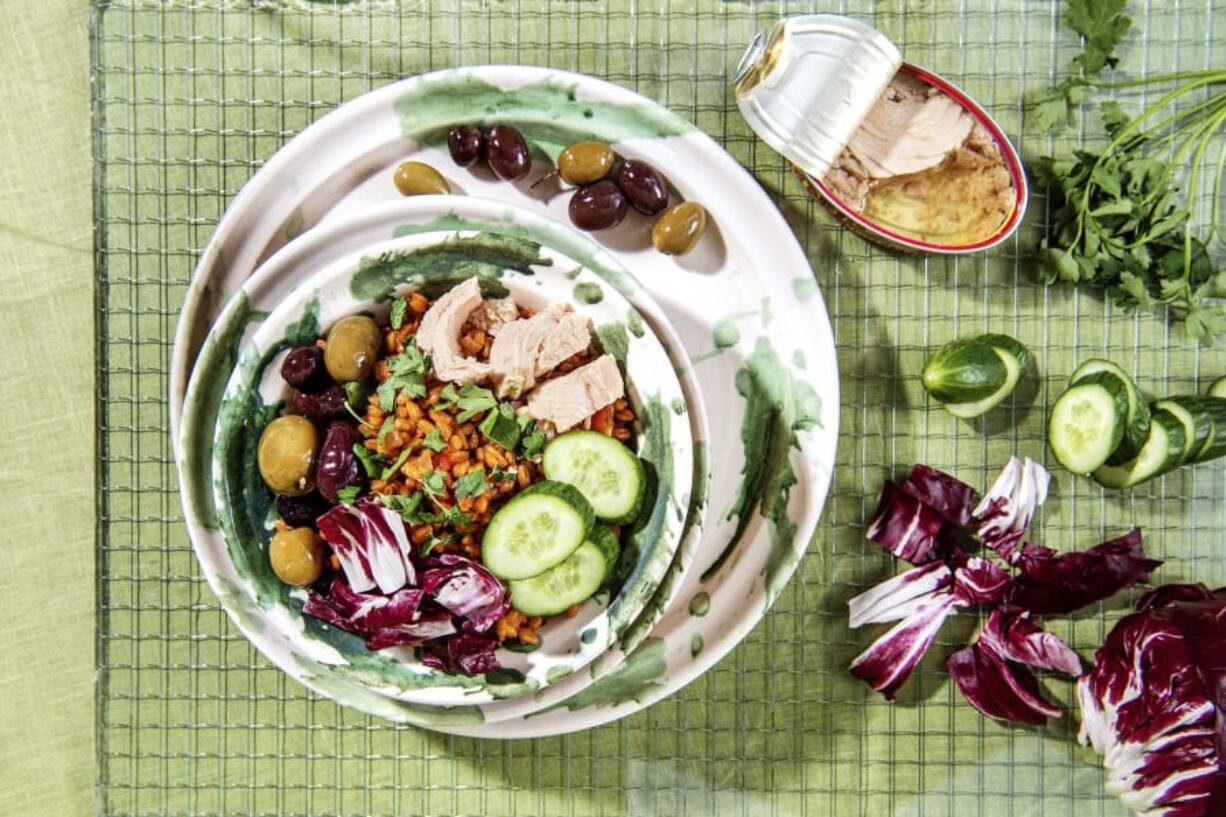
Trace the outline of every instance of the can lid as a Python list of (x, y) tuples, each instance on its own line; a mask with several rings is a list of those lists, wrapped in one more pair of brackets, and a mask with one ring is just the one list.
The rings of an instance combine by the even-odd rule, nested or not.
[(766, 143), (813, 177), (823, 178), (903, 62), (900, 51), (888, 37), (869, 25), (844, 16), (821, 14), (791, 17), (777, 21), (768, 34), (761, 31), (749, 45), (736, 70), (734, 80), (738, 107), (749, 125)]

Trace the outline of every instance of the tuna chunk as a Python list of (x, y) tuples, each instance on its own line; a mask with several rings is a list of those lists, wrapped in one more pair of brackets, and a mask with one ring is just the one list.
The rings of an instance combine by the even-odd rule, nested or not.
[(530, 394), (526, 406), (527, 413), (538, 420), (551, 422), (560, 434), (578, 425), (594, 413), (624, 396), (625, 392), (621, 375), (614, 356), (607, 354), (567, 374), (543, 383)]
[(474, 327), (485, 331), (492, 336), (496, 336), (504, 325), (519, 319), (519, 307), (511, 297), (486, 300), (480, 308), (476, 310), (469, 316)]
[(490, 362), (496, 382), (499, 397), (518, 397), (529, 391), (535, 384), (536, 378), (552, 370), (564, 360), (588, 348), (591, 339), (588, 319), (570, 311), (566, 305), (553, 303), (530, 318), (513, 321), (502, 326), (491, 347)]
[(423, 317), (416, 338), (419, 347), (431, 355), (436, 375), (440, 380), (466, 384), (488, 379), (493, 371), (488, 364), (465, 357), (460, 349), (459, 338), (462, 328), (471, 313), (483, 304), (479, 287), (479, 279), (475, 276), (454, 287), (435, 302)]

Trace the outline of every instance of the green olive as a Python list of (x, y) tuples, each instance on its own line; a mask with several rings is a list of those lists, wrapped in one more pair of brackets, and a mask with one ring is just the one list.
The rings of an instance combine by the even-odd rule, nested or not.
[(561, 152), (557, 162), (559, 174), (568, 183), (579, 186), (587, 185), (605, 178), (612, 168), (616, 157), (612, 149), (606, 144), (595, 141), (582, 141), (571, 145)]
[(396, 168), (393, 179), (395, 185), (399, 192), (406, 196), (437, 194), (451, 194), (451, 189), (445, 178), (433, 167), (425, 163), (413, 161), (407, 161), (402, 163)]
[(258, 467), (262, 478), (269, 487), (278, 494), (289, 496), (301, 496), (313, 489), (313, 477), (316, 455), (319, 445), (319, 434), (314, 424), (304, 417), (297, 415), (285, 415), (272, 420), (261, 435), (257, 450)]
[(656, 249), (669, 255), (678, 255), (688, 253), (696, 245), (706, 228), (707, 212), (703, 206), (695, 202), (686, 202), (679, 203), (665, 211), (656, 222), (652, 230), (652, 242)]
[(269, 556), (272, 569), (281, 581), (299, 587), (309, 586), (319, 579), (325, 563), (326, 555), (321, 539), (311, 528), (303, 527), (279, 531), (273, 535), (269, 548)]
[(375, 366), (381, 339), (380, 329), (374, 320), (367, 316), (357, 315), (344, 318), (334, 324), (327, 336), (324, 354), (325, 367), (333, 379), (341, 383), (359, 380), (369, 375)]

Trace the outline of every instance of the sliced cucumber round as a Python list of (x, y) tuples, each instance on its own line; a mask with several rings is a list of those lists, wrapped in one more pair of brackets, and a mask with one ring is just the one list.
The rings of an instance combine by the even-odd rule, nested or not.
[(596, 516), (608, 522), (623, 523), (632, 521), (637, 517), (644, 495), (646, 483), (643, 464), (625, 444), (600, 432), (579, 430), (559, 435), (546, 446), (542, 459), (543, 470), (548, 479), (572, 485), (579, 490), (591, 505)]
[(541, 574), (565, 560), (585, 541), (594, 521), (593, 509), (580, 492), (572, 486), (558, 482), (546, 481), (532, 486), (513, 498), (493, 515), (484, 533), (482, 544), (482, 562), (494, 575), (507, 580), (524, 579)]
[(1052, 407), (1048, 425), (1048, 442), (1057, 460), (1069, 471), (1078, 474), (1090, 474), (1105, 463), (1122, 441), (1127, 414), (1127, 388), (1118, 376), (1109, 372), (1100, 372), (1086, 376), (1063, 393)]
[(922, 381), (925, 389), (951, 413), (958, 417), (968, 419), (983, 415), (1006, 399), (1015, 389), (1030, 360), (1030, 352), (1022, 343), (1006, 335), (988, 334), (974, 338), (954, 341), (942, 347), (925, 365)]
[(591, 541), (585, 541), (576, 550), (560, 563), (541, 574), (533, 577), (508, 582), (511, 607), (524, 615), (545, 617), (559, 614), (591, 597), (603, 584), (611, 568), (606, 552)]
[(1210, 396), (1215, 397), (1226, 398), (1226, 375), (1214, 381), (1210, 386), (1207, 393)]
[(1203, 449), (1212, 442), (1214, 424), (1209, 413), (1200, 409), (1195, 403), (1179, 398), (1168, 398), (1154, 402), (1154, 408), (1166, 411), (1183, 425), (1184, 443), (1180, 457), (1180, 465), (1195, 461)]
[(1206, 462), (1226, 456), (1226, 398), (1210, 396), (1177, 396), (1164, 399), (1161, 403), (1179, 418), (1179, 408), (1194, 418), (1193, 426), (1194, 432), (1205, 432), (1205, 437), (1186, 461), (1198, 463)]
[(1092, 476), (1098, 483), (1106, 487), (1119, 489), (1131, 487), (1178, 467), (1184, 448), (1184, 432), (1182, 423), (1165, 409), (1155, 408), (1152, 412), (1150, 431), (1147, 441), (1136, 458), (1122, 465), (1105, 465), (1095, 470)]
[(1122, 464), (1134, 458), (1147, 439), (1150, 420), (1150, 408), (1139, 388), (1131, 377), (1123, 368), (1111, 361), (1103, 359), (1093, 359), (1083, 362), (1073, 373), (1069, 383), (1074, 385), (1090, 375), (1106, 372), (1115, 374), (1127, 389), (1128, 409), (1125, 421), (1123, 437), (1119, 446), (1107, 460), (1107, 464)]

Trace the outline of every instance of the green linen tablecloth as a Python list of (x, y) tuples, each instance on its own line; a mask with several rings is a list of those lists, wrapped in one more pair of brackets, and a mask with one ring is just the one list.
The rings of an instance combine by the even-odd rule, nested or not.
[[(974, 615), (955, 620), (894, 705), (849, 678), (845, 664), (872, 636), (846, 628), (845, 600), (893, 570), (890, 559), (863, 539), (863, 522), (882, 479), (922, 460), (983, 486), (1011, 453), (1046, 459), (1042, 418), (1078, 359), (1105, 354), (1142, 375), (1142, 386), (1156, 394), (1191, 392), (1226, 372), (1226, 355), (1189, 344), (1158, 315), (1122, 316), (1097, 295), (1035, 285), (1033, 252), (1046, 210), (1040, 190), (1017, 237), (991, 252), (956, 259), (894, 255), (835, 225), (737, 116), (725, 81), (749, 38), (781, 13), (842, 9), (867, 18), (901, 44), (908, 59), (942, 72), (987, 106), (1027, 158), (1072, 144), (1080, 129), (1051, 140), (1026, 117), (1023, 95), (1062, 76), (1077, 44), (1061, 20), (1065, 0), (932, 0), (867, 4), (609, 0), (318, 2), (287, 0), (118, 0), (96, 7), (93, 101), (100, 115), (91, 153), (88, 8), (77, 2), (0, 4), (0, 260), (0, 294), (4, 551), (0, 604), (5, 622), (0, 679), (0, 813), (25, 815), (126, 814), (818, 815), (1119, 817), (1124, 811), (1104, 790), (1096, 756), (1075, 744), (1073, 716), (1040, 731), (987, 722), (957, 698), (941, 661), (974, 630)], [(169, 341), (193, 265), (228, 201), (279, 145), (337, 104), (399, 77), (446, 66), (498, 62), (544, 64), (604, 76), (667, 104), (719, 139), (772, 193), (808, 252), (834, 325), (842, 374), (841, 439), (831, 496), (808, 557), (771, 613), (743, 644), (689, 688), (633, 717), (587, 733), (539, 741), (497, 742), (444, 737), (359, 715), (305, 692), (258, 655), (228, 622), (201, 577), (181, 522), (164, 414)], [(1167, 561), (1159, 577), (1221, 584), (1226, 576), (1226, 472), (1215, 466), (1181, 471), (1132, 493), (1108, 493), (1060, 471), (1037, 540), (1060, 549), (1083, 548), (1142, 524), (1152, 552)], [(1043, 381), (1030, 407), (1022, 401), (975, 425), (930, 408), (915, 376), (928, 350), (953, 337), (983, 331), (1006, 331), (1032, 345)], [(1226, 13), (1212, 0), (1195, 3), (1133, 3), (1136, 27), (1121, 52), (1125, 75), (1203, 67), (1226, 54)], [(1131, 598), (1124, 598), (1050, 625), (1088, 657)], [(1067, 709), (1074, 709), (1069, 683), (1053, 679), (1044, 688)], [(96, 207), (99, 246), (95, 270), (90, 207)]]

